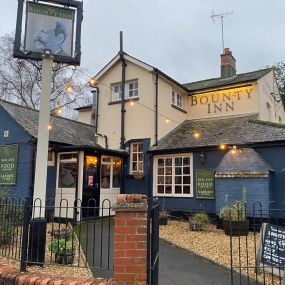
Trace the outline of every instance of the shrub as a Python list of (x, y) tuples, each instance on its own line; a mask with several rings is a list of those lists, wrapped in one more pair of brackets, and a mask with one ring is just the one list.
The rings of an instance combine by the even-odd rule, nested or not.
[(54, 239), (53, 239), (49, 246), (49, 250), (53, 253), (55, 253), (55, 255), (59, 255), (59, 256), (72, 253), (75, 249), (74, 245), (71, 240), (66, 240), (63, 238), (56, 238)]
[(237, 202), (232, 206), (226, 206), (220, 209), (219, 217), (224, 220), (229, 221), (242, 221), (246, 220), (246, 204), (243, 202)]
[(191, 223), (198, 225), (205, 226), (206, 226), (210, 224), (210, 220), (207, 214), (205, 213), (198, 213), (196, 214), (190, 219)]

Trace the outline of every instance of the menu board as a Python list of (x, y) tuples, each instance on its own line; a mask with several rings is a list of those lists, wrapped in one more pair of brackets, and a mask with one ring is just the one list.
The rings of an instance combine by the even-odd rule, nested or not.
[(260, 247), (259, 251), (260, 257), (260, 265), (265, 267), (269, 272), (273, 272), (274, 274), (279, 275), (279, 273), (283, 274), (285, 263), (285, 227), (269, 224), (264, 223), (262, 226), (261, 233)]
[(196, 171), (196, 198), (201, 199), (215, 199), (215, 171), (211, 169), (199, 169), (197, 170)]
[(18, 160), (18, 145), (11, 145), (7, 146), (0, 146), (0, 185), (15, 185), (16, 183), (17, 170)]

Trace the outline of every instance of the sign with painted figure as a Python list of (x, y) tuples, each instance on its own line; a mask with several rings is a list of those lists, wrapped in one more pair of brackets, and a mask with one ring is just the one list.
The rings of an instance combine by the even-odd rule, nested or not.
[(215, 171), (211, 169), (199, 169), (197, 170), (196, 171), (196, 198), (201, 199), (215, 199)]
[(15, 185), (16, 183), (17, 174), (18, 156), (18, 145), (12, 145), (8, 146), (0, 146), (0, 185)]
[(271, 224), (264, 223), (262, 225), (261, 232), (260, 237), (261, 235), (260, 245), (258, 255), (258, 263), (262, 271), (264, 266), (266, 271), (272, 272), (276, 275), (283, 275), (284, 271), (285, 263), (285, 227)]
[(245, 87), (235, 88), (224, 90), (220, 90), (199, 94), (193, 94), (190, 98), (190, 108), (191, 118), (195, 119), (216, 117), (232, 115), (245, 114), (249, 113), (258, 112), (258, 105), (256, 93), (255, 85)]
[(25, 45), (25, 50), (27, 51), (44, 53), (46, 50), (50, 50), (53, 55), (58, 55), (72, 57), (73, 45), (73, 34), (75, 11), (71, 9), (62, 8), (54, 6), (46, 5), (32, 2), (28, 2), (26, 9), (26, 24)]

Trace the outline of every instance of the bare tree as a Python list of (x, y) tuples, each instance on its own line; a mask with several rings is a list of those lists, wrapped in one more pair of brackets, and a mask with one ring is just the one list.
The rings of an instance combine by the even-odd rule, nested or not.
[[(26, 60), (17, 59), (13, 58), (13, 42), (14, 40), (12, 35), (6, 35), (0, 38), (0, 98), (9, 101), (33, 108), (38, 110), (40, 101), (41, 81), (41, 71), (42, 65), (40, 61)], [(51, 102), (51, 112), (59, 108), (64, 108), (65, 114), (70, 117), (74, 117), (74, 113), (72, 110), (80, 105), (87, 104), (90, 102), (90, 93), (88, 85), (88, 78), (82, 74), (87, 72), (78, 67), (66, 66), (67, 65), (54, 64), (54, 69), (52, 81)], [(73, 91), (68, 93), (67, 86), (73, 86)]]

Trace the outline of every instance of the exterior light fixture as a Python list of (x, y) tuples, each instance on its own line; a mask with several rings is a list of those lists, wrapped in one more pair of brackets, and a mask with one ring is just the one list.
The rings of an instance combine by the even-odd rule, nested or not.
[(167, 117), (165, 121), (167, 123), (169, 123), (170, 121)]
[(89, 82), (89, 86), (92, 87), (96, 87), (97, 83), (98, 83), (96, 79), (94, 77), (90, 79)]
[(194, 134), (193, 134), (195, 138), (199, 138), (200, 137), (200, 133), (198, 132), (194, 132)]
[(232, 148), (231, 152), (233, 153), (231, 154), (236, 154), (237, 150), (237, 147), (234, 145)]
[(228, 147), (224, 144), (221, 144), (219, 148), (222, 150), (224, 150)]
[(201, 164), (205, 164), (207, 156), (206, 155), (203, 150), (202, 150), (199, 156), (199, 160)]
[(134, 101), (130, 101), (130, 105), (133, 106), (134, 106)]
[(72, 93), (74, 90), (74, 88), (72, 84), (70, 83), (68, 83), (66, 87), (66, 92), (68, 93)]

